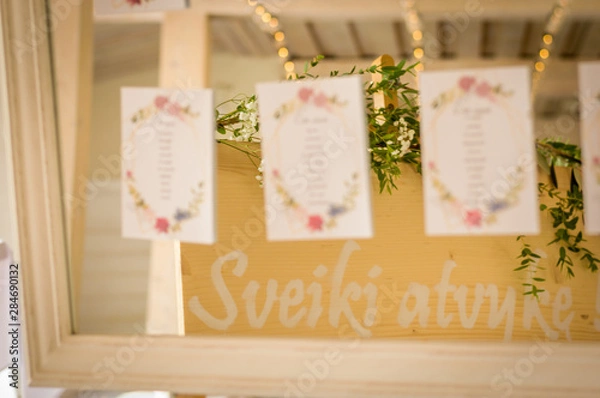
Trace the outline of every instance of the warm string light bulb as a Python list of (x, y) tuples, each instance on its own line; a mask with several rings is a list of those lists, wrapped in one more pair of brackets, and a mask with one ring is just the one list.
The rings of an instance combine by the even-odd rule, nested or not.
[(247, 0), (247, 4), (252, 7), (255, 15), (254, 21), (264, 30), (268, 31), (272, 36), (277, 46), (277, 52), (278, 56), (282, 61), (284, 69), (288, 78), (296, 76), (295, 71), (295, 64), (290, 59), (290, 52), (285, 42), (286, 37), (282, 29), (281, 29), (279, 20), (268, 10), (264, 4), (260, 4), (258, 0)]
[(269, 23), (271, 21), (272, 17), (270, 13), (267, 12), (263, 14), (261, 18), (264, 23)]
[[(407, 31), (412, 39), (413, 57), (417, 60), (422, 60), (424, 57), (423, 41), (424, 37), (421, 19), (415, 7), (415, 0), (403, 0), (401, 4), (403, 8), (404, 21)], [(422, 64), (420, 70), (423, 70)], [(417, 68), (415, 68), (418, 72)]]
[(286, 47), (282, 47), (278, 50), (278, 54), (280, 58), (287, 58), (289, 56), (289, 52), (287, 48)]
[(534, 66), (535, 66), (535, 70), (538, 72), (542, 72), (546, 69), (546, 65), (543, 62), (539, 61), (537, 62), (536, 62)]
[(543, 72), (547, 70), (547, 65), (551, 57), (552, 46), (554, 41), (554, 37), (559, 33), (564, 24), (564, 21), (568, 13), (571, 0), (557, 0), (546, 21), (544, 28), (544, 33), (541, 39), (540, 47), (536, 55), (533, 65), (534, 70), (533, 75), (533, 85), (532, 96), (537, 89), (542, 78)]
[(279, 31), (274, 34), (274, 37), (277, 42), (281, 42), (285, 40), (285, 34), (283, 32)]

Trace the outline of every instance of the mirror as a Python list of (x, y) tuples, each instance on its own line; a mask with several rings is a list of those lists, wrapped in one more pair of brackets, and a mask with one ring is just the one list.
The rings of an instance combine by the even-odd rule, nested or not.
[[(84, 206), (82, 231), (75, 234), (76, 244), (84, 246), (82, 254), (73, 264), (80, 263), (81, 270), (74, 273), (81, 282), (73, 284), (76, 303), (77, 332), (87, 334), (133, 334), (147, 331), (156, 334), (178, 334), (177, 315), (178, 296), (175, 266), (179, 267), (179, 261), (173, 261), (177, 244), (171, 245), (121, 237), (121, 195), (121, 134), (120, 87), (158, 87), (160, 83), (161, 46), (161, 26), (164, 15), (151, 15), (141, 21), (97, 16), (93, 22), (93, 54), (80, 54), (94, 59), (87, 82), (92, 84), (88, 97), (91, 119), (88, 142), (81, 138), (84, 168), (77, 168), (75, 182), (80, 187), (85, 182), (85, 199), (77, 197)], [(251, 17), (214, 17), (210, 19), (211, 51), (207, 66), (210, 71), (209, 86), (215, 89), (215, 103), (221, 103), (240, 93), (253, 93), (255, 82), (282, 78), (283, 70), (266, 32), (262, 31)], [(60, 96), (61, 79), (71, 79), (59, 74), (57, 78)], [(56, 60), (59, 69), (63, 60)]]
[[(118, 21), (139, 25), (145, 40), (158, 31), (159, 42), (147, 45), (159, 50), (157, 70), (150, 59), (129, 65), (126, 76), (111, 75), (111, 62), (101, 63), (102, 79), (94, 73), (96, 47), (90, 44), (118, 42), (128, 29), (106, 18), (94, 22), (91, 7), (77, 15), (66, 40), (59, 40), (60, 29), (70, 26), (64, 18), (52, 33), (56, 99), (49, 96), (50, 68), (42, 46), (32, 49), (33, 62), (21, 64), (9, 59), (10, 93), (16, 98), (28, 98), (36, 112), (26, 117), (25, 104), (11, 104), (11, 121), (18, 129), (11, 135), (16, 154), (31, 150), (31, 156), (14, 156), (17, 172), (27, 172), (30, 183), (15, 182), (19, 204), (19, 230), (25, 246), (35, 244), (36, 250), (24, 254), (31, 271), (24, 284), (34, 292), (29, 305), (34, 380), (51, 386), (61, 383), (79, 387), (96, 379), (98, 366), (107, 358), (134, 358), (126, 365), (110, 373), (109, 387), (238, 393), (246, 388), (253, 393), (280, 397), (306, 379), (305, 364), (332, 352), (343, 352), (345, 360), (310, 389), (309, 395), (332, 396), (347, 389), (348, 380), (353, 380), (352, 394), (365, 395), (380, 381), (382, 396), (390, 396), (408, 384), (416, 394), (450, 391), (486, 395), (493, 375), (527, 355), (534, 338), (596, 340), (595, 278), (554, 281), (538, 315), (536, 304), (516, 294), (509, 296), (509, 286), (520, 283), (505, 262), (519, 245), (513, 238), (472, 239), (469, 246), (457, 238), (432, 241), (407, 232), (394, 241), (398, 223), (403, 217), (422, 224), (417, 174), (407, 174), (409, 188), (394, 196), (378, 196), (375, 210), (385, 236), (379, 248), (367, 242), (340, 242), (318, 245), (267, 245), (259, 235), (242, 249), (250, 261), (244, 264), (239, 253), (219, 263), (217, 247), (132, 242), (118, 237), (118, 218), (104, 217), (107, 206), (116, 215), (114, 194), (103, 204), (85, 202), (76, 209), (78, 180), (99, 182), (111, 186), (118, 115), (113, 114), (116, 85), (174, 85), (182, 69), (188, 70), (190, 87), (207, 85), (233, 92), (251, 90), (254, 81), (273, 80), (285, 73), (275, 56), (252, 70), (252, 61), (233, 57), (219, 64), (217, 53), (209, 51), (209, 22), (206, 15), (239, 17), (246, 4), (191, 2), (192, 10), (122, 18)], [(281, 5), (281, 23), (287, 22), (301, 43), (313, 43), (308, 50), (290, 36), (287, 51), (299, 60), (319, 51), (340, 57), (354, 57), (366, 66), (391, 46), (396, 59), (425, 51), (427, 69), (524, 63), (530, 66), (537, 49), (535, 28), (543, 34), (547, 4), (528, 4), (527, 18), (496, 4), (471, 20), (476, 32), (466, 33), (477, 45), (441, 34), (449, 20), (435, 20), (442, 10), (423, 9), (423, 32), (433, 34), (439, 50), (411, 46), (418, 34), (389, 12), (397, 2), (353, 2), (351, 7), (336, 1)], [(537, 88), (537, 128), (544, 134), (577, 130), (576, 116), (566, 114), (572, 124), (562, 124), (561, 111), (571, 112), (576, 78), (572, 57), (595, 48), (594, 38), (576, 19), (598, 14), (596, 8), (585, 5), (575, 9), (565, 31), (556, 34), (558, 52), (568, 66), (552, 75), (550, 66)], [(247, 205), (260, 205), (261, 199), (252, 169), (239, 153), (219, 149), (222, 215), (225, 225), (224, 248), (238, 250), (246, 244), (233, 241), (236, 225), (251, 236), (248, 222), (263, 217), (249, 214)], [(564, 344), (544, 361), (544, 375), (523, 380), (523, 388), (544, 392), (570, 386), (554, 375), (585, 375), (578, 389), (597, 392), (599, 386), (590, 372), (598, 357), (598, 346)], [(5, 37), (24, 38), (31, 24), (15, 22), (19, 14), (33, 20), (45, 20), (45, 2), (35, 0), (2, 6)], [(384, 314), (377, 299), (375, 317), (369, 317), (374, 292), (384, 292), (385, 282), (401, 281), (400, 296), (387, 296), (395, 306)], [(287, 316), (306, 310), (301, 328), (278, 323), (286, 315), (281, 303), (288, 298)], [(67, 297), (65, 260), (60, 249), (64, 240), (68, 241), (72, 293)], [(234, 319), (224, 330), (207, 321), (196, 301), (215, 319)], [(234, 306), (213, 277), (207, 274), (218, 265)], [(140, 262), (137, 268), (117, 267), (128, 249)], [(97, 39), (88, 31), (113, 23), (117, 32)], [(220, 28), (213, 47), (239, 45)], [(507, 303), (503, 318), (492, 309), (495, 285), (497, 299)], [(154, 342), (140, 351), (135, 350), (137, 338), (152, 333), (166, 336), (145, 336)], [(304, 299), (291, 298), (299, 274), (307, 278), (301, 283)], [(346, 70), (349, 63), (339, 59), (321, 68)], [(60, 141), (62, 188), (58, 170), (53, 169), (58, 152), (56, 142)], [(251, 71), (240, 88), (234, 84), (241, 69)], [(248, 29), (249, 20), (234, 20), (231, 30)], [(307, 311), (321, 311), (314, 328), (307, 320)], [(156, 329), (149, 328), (150, 308), (161, 320)], [(222, 76), (208, 79), (208, 58)], [(519, 36), (519, 52), (501, 29)], [(113, 294), (118, 291), (108, 308), (95, 301)], [(60, 202), (64, 205), (66, 240), (62, 236)], [(450, 330), (443, 326), (444, 310), (454, 319)], [(571, 98), (543, 103), (544, 95)], [(266, 323), (255, 328), (251, 313)], [(461, 372), (449, 373), (459, 357)], [(358, 300), (348, 301), (351, 292), (359, 289)], [(122, 44), (124, 52), (145, 51)], [(65, 310), (69, 301), (74, 307), (72, 318)], [(58, 119), (58, 138), (53, 132), (55, 115)], [(483, 274), (480, 247), (488, 269)], [(509, 323), (513, 309), (520, 322)], [(360, 334), (355, 322), (371, 333)], [(479, 313), (479, 296), (487, 300)], [(57, 115), (48, 114), (57, 100)], [(525, 343), (498, 344), (505, 339)], [(540, 128), (548, 119), (553, 129)], [(457, 2), (451, 12), (464, 11)], [(169, 337), (185, 330), (185, 337)], [(104, 264), (112, 268), (102, 276)], [(440, 304), (443, 290), (447, 306)], [(163, 287), (166, 295), (154, 296)], [(537, 321), (528, 328), (526, 319)], [(345, 262), (352, 253), (352, 265)]]
[[(78, 27), (88, 36), (79, 43), (79, 59), (92, 58), (92, 63), (79, 71), (80, 113), (87, 107), (89, 116), (89, 137), (81, 130), (76, 145), (81, 147), (71, 165), (77, 165), (73, 185), (86, 195), (75, 202), (85, 204), (74, 221), (72, 256), (77, 333), (130, 334), (140, 333), (169, 334), (197, 333), (202, 334), (222, 334), (197, 318), (191, 304), (209, 300), (217, 313), (222, 313), (214, 283), (200, 276), (208, 273), (215, 258), (198, 246), (183, 245), (183, 255), (179, 243), (155, 242), (123, 238), (120, 229), (120, 87), (167, 87), (178, 75), (176, 63), (185, 66), (195, 55), (182, 54), (199, 46), (200, 40), (191, 34), (181, 37), (174, 36), (182, 31), (172, 26), (190, 24), (190, 14), (202, 7), (193, 3), (192, 10), (163, 13), (138, 13), (110, 15), (79, 15), (82, 22), (93, 24), (93, 29)], [(342, 18), (333, 13), (321, 16), (317, 8), (300, 17), (283, 12), (283, 17), (268, 14), (269, 4), (259, 7), (250, 3), (235, 6), (241, 11), (210, 16), (208, 27), (208, 59), (200, 61), (205, 71), (195, 71), (177, 84), (192, 87), (189, 82), (207, 73), (206, 85), (215, 90), (215, 104), (221, 104), (241, 93), (251, 95), (257, 82), (282, 79), (286, 72), (276, 48), (283, 46), (296, 69), (301, 69), (304, 61), (322, 52), (329, 55), (315, 70), (325, 76), (332, 70), (348, 71), (355, 65), (366, 67), (380, 54), (393, 53), (397, 59), (409, 58), (418, 46), (417, 34), (425, 35), (426, 68), (433, 71), (454, 68), (529, 64), (537, 52), (545, 28), (542, 13), (532, 20), (516, 14), (496, 21), (467, 15), (466, 28), (456, 21), (421, 15), (422, 30), (417, 31), (400, 13), (377, 19), (368, 14)], [(598, 22), (583, 22), (575, 15), (555, 34), (556, 62), (541, 76), (543, 83), (534, 82), (536, 134), (540, 137), (562, 137), (571, 142), (578, 143), (576, 59), (594, 56), (596, 37), (591, 31)], [(54, 34), (56, 71), (69, 67), (64, 56), (67, 50), (61, 36), (71, 34), (60, 27)], [(60, 99), (70, 75), (57, 73), (59, 108), (64, 114)], [(433, 273), (425, 278), (431, 290), (440, 273)], [(180, 257), (199, 255), (193, 264), (181, 264)], [(230, 249), (244, 249), (244, 244), (219, 243)], [(253, 330), (241, 326), (235, 334), (257, 334)], [(232, 241), (249, 238), (230, 233)], [(252, 173), (236, 163), (230, 167), (241, 167), (240, 172)], [(305, 275), (310, 275), (313, 266), (306, 265)], [(326, 282), (323, 286), (326, 296), (331, 289)], [(335, 245), (337, 254), (344, 248), (341, 243)], [(417, 86), (416, 78), (409, 78), (410, 85)], [(252, 279), (244, 277), (240, 289)], [(283, 277), (279, 282), (282, 290), (287, 282)], [(205, 298), (190, 293), (200, 290)], [(236, 303), (238, 307), (245, 305), (240, 298)], [(260, 206), (260, 197), (251, 205)], [(225, 229), (239, 226), (223, 224)], [(578, 40), (572, 38), (575, 33), (581, 34)], [(89, 40), (90, 50), (82, 45)], [(330, 257), (332, 263), (336, 256), (332, 251)], [(193, 267), (194, 278), (187, 273)], [(233, 160), (223, 157), (223, 164)], [(288, 331), (271, 332), (287, 335)], [(266, 298), (259, 295), (258, 302)]]

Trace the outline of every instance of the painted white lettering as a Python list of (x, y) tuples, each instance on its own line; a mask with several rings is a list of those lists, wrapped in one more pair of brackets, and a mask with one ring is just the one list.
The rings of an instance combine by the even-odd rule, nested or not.
[(485, 289), (483, 285), (478, 283), (475, 287), (475, 299), (473, 303), (473, 308), (470, 318), (466, 313), (466, 297), (469, 289), (464, 285), (460, 285), (454, 294), (454, 298), (457, 302), (458, 306), (460, 322), (463, 327), (469, 329), (473, 328), (479, 314), (480, 309), (484, 299)]
[(363, 327), (354, 315), (348, 300), (350, 298), (355, 301), (360, 300), (362, 289), (356, 282), (351, 282), (346, 285), (342, 294), (342, 284), (345, 271), (349, 258), (353, 251), (361, 249), (355, 241), (348, 241), (344, 246), (341, 253), (333, 275), (329, 314), (329, 321), (331, 325), (336, 328), (339, 326), (340, 317), (343, 312), (351, 326), (361, 337), (371, 337), (371, 331)]
[(510, 287), (507, 288), (505, 298), (501, 307), (498, 310), (498, 304), (499, 300), (498, 289), (496, 285), (490, 284), (487, 288), (485, 296), (490, 298), (490, 311), (488, 321), (488, 326), (490, 329), (494, 329), (501, 323), (503, 318), (506, 317), (504, 336), (504, 341), (511, 341), (514, 324), (514, 318), (516, 302), (516, 293), (514, 288)]
[(289, 307), (301, 304), (304, 299), (304, 285), (301, 279), (296, 279), (289, 282), (283, 292), (280, 298), (280, 309), (279, 314), (280, 322), (286, 327), (290, 328), (295, 327), (307, 311), (306, 307), (303, 307), (296, 312), (296, 314), (290, 317), (289, 312)]
[(447, 327), (451, 321), (453, 316), (452, 314), (445, 315), (446, 297), (448, 293), (452, 293), (457, 290), (455, 285), (450, 285), (449, 282), (452, 270), (458, 265), (454, 261), (448, 260), (444, 265), (443, 269), (442, 278), (440, 282), (434, 288), (438, 293), (437, 318), (438, 325), (443, 328)]
[(213, 316), (201, 305), (197, 296), (192, 297), (188, 304), (190, 311), (195, 315), (209, 327), (218, 330), (226, 330), (235, 320), (238, 314), (237, 307), (233, 298), (226, 285), (222, 275), (222, 268), (226, 261), (238, 260), (232, 271), (238, 277), (242, 276), (246, 269), (248, 264), (248, 260), (247, 255), (239, 251), (235, 251), (218, 258), (211, 267), (211, 279), (215, 288), (225, 307), (227, 315), (224, 319), (219, 319)]
[(558, 291), (555, 297), (553, 308), (552, 317), (554, 326), (559, 330), (564, 332), (566, 337), (567, 341), (571, 341), (570, 329), (570, 325), (575, 315), (574, 311), (569, 312), (565, 319), (561, 321), (561, 312), (569, 310), (572, 305), (572, 297), (571, 288), (562, 286)]
[(267, 290), (265, 303), (260, 315), (257, 315), (256, 306), (256, 299), (257, 293), (260, 288), (260, 284), (255, 281), (251, 281), (247, 286), (243, 293), (242, 297), (246, 300), (246, 308), (248, 320), (251, 327), (256, 328), (262, 328), (266, 322), (267, 318), (273, 307), (274, 302), (277, 300), (277, 289), (278, 285), (277, 281), (270, 279), (267, 284)]
[[(429, 287), (413, 282), (409, 284), (408, 288), (401, 301), (397, 320), (400, 325), (406, 328), (411, 324), (417, 315), (419, 315), (419, 325), (426, 328), (430, 312), (429, 303)], [(412, 310), (408, 310), (408, 303), (411, 296), (415, 296), (415, 304)]]

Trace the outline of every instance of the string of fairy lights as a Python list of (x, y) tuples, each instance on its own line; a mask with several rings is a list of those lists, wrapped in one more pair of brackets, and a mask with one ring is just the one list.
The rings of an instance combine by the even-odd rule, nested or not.
[(424, 65), (423, 63), (425, 54), (424, 49), (424, 37), (422, 20), (415, 6), (415, 0), (403, 0), (401, 4), (403, 11), (404, 22), (411, 39), (412, 56), (415, 60), (420, 62), (415, 68), (418, 72), (424, 70)]
[(534, 62), (533, 83), (533, 92), (537, 89), (538, 84), (541, 79), (543, 73), (546, 69), (547, 65), (550, 60), (553, 46), (555, 41), (555, 37), (560, 31), (564, 25), (572, 0), (557, 0), (553, 8), (546, 21), (540, 47)]
[(260, 28), (270, 34), (276, 46), (278, 56), (281, 60), (287, 78), (295, 76), (295, 65), (291, 58), (290, 52), (287, 45), (286, 36), (279, 20), (273, 13), (268, 10), (265, 4), (260, 2), (257, 0), (247, 0), (247, 4), (253, 9), (254, 20)]
[[(572, 0), (557, 0), (547, 19), (541, 39), (541, 43), (533, 64), (533, 78), (534, 90), (550, 60), (555, 37), (560, 31), (564, 24)], [(264, 3), (257, 0), (246, 0), (248, 5), (253, 9), (254, 19), (261, 29), (267, 32), (271, 35), (276, 46), (278, 56), (281, 60), (287, 78), (295, 76), (295, 64), (291, 59), (291, 55), (287, 43), (285, 33), (278, 18), (269, 11)], [(401, 0), (401, 6), (403, 10), (403, 19), (411, 40), (412, 59), (421, 62), (414, 68), (418, 71), (423, 71), (425, 58), (424, 43), (424, 33), (422, 19), (416, 7), (416, 0)]]

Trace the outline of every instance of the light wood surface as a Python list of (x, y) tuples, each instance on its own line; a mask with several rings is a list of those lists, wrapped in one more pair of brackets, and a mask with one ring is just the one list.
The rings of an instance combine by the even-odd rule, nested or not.
[[(209, 43), (209, 27), (208, 16), (201, 12), (183, 10), (166, 13), (161, 29), (159, 83), (161, 87), (182, 90), (206, 87), (209, 73), (210, 48)], [(147, 307), (146, 330), (152, 334), (183, 334), (183, 319), (181, 297), (181, 286), (179, 256), (179, 246), (178, 242), (160, 241), (152, 241)]]
[[(352, 253), (344, 276), (342, 288), (355, 281), (363, 288), (370, 281), (379, 288), (378, 321), (370, 330), (374, 338), (446, 339), (457, 340), (530, 340), (547, 337), (534, 318), (530, 330), (523, 325), (536, 304), (523, 297), (524, 273), (512, 272), (520, 263), (516, 258), (520, 251), (520, 245), (513, 236), (499, 237), (428, 237), (424, 236), (422, 186), (421, 176), (406, 166), (398, 183), (399, 190), (390, 195), (377, 193), (373, 179), (374, 239), (356, 241), (357, 250)], [(186, 335), (286, 336), (303, 337), (336, 337), (350, 332), (344, 315), (338, 327), (333, 327), (328, 320), (332, 295), (332, 275), (346, 241), (284, 242), (269, 242), (265, 241), (262, 192), (254, 178), (256, 172), (242, 153), (220, 146), (218, 174), (218, 244), (214, 246), (186, 244), (181, 245)], [(554, 273), (558, 250), (545, 244), (552, 240), (549, 219), (542, 218), (543, 235), (528, 238), (529, 244), (546, 252), (548, 257), (543, 263), (547, 270), (537, 272), (548, 280), (543, 285), (550, 293), (549, 303), (542, 299), (539, 305), (541, 317), (550, 327), (552, 336), (565, 340), (567, 334), (557, 328), (553, 316), (559, 289), (566, 288), (572, 296), (572, 306), (558, 314), (561, 321), (572, 312), (574, 317), (568, 328), (570, 339), (579, 341), (600, 339), (600, 332), (593, 324), (600, 316), (596, 309), (598, 277), (580, 266), (575, 267), (576, 277), (570, 281)], [(289, 281), (302, 280), (305, 289), (315, 280), (323, 286), (323, 312), (315, 327), (307, 326), (306, 316), (292, 329), (283, 325), (279, 315), (280, 304), (276, 300), (263, 328), (250, 327), (243, 292), (252, 280), (260, 284), (256, 305), (258, 314), (264, 307), (266, 286), (269, 280), (277, 281), (277, 296), (281, 295)], [(515, 299), (514, 326), (506, 328), (505, 318), (495, 329), (488, 326), (491, 311), (490, 298), (484, 297), (472, 328), (465, 327), (459, 318), (459, 303), (451, 291), (447, 294), (445, 312), (453, 317), (448, 327), (440, 327), (436, 312), (440, 299), (434, 287), (441, 281), (444, 264), (453, 259), (457, 265), (451, 272), (450, 284), (466, 289), (466, 316), (472, 316), (476, 286), (486, 289), (491, 285), (497, 286), (500, 306), (503, 302), (508, 288), (514, 289)], [(242, 276), (232, 274), (236, 261), (226, 262), (221, 273), (239, 311), (234, 323), (225, 330), (214, 330), (191, 311), (190, 300), (196, 298), (209, 313), (220, 319), (226, 318), (226, 310), (211, 277), (211, 266), (218, 257), (233, 250), (241, 250), (248, 255), (248, 265)], [(411, 281), (429, 288), (427, 326), (422, 326), (416, 318), (408, 327), (401, 327), (397, 320), (402, 299)], [(356, 318), (362, 321), (368, 303), (363, 295), (358, 301), (349, 301)], [(600, 237), (588, 237), (587, 245), (596, 253), (600, 253)], [(305, 294), (304, 302), (290, 309), (291, 314), (311, 305), (311, 296)], [(328, 268), (327, 276), (318, 279), (312, 273), (321, 264)], [(383, 270), (379, 277), (371, 279), (366, 276), (376, 264)], [(415, 298), (411, 297), (407, 307), (413, 309)]]
[(57, 18), (56, 27), (51, 33), (57, 107), (58, 130), (60, 137), (61, 161), (63, 177), (64, 200), (71, 267), (73, 302), (73, 308), (78, 308), (81, 289), (84, 256), (86, 212), (88, 198), (86, 185), (89, 180), (91, 121), (93, 78), (93, 2), (88, 1), (70, 5), (65, 8), (65, 1), (50, 1), (50, 8), (52, 15)]

